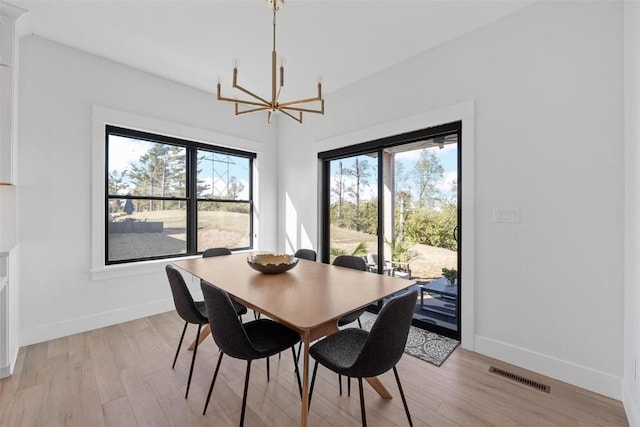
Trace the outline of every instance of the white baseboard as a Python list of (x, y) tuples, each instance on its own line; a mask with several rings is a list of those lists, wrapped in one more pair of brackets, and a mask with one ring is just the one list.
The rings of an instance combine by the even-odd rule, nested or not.
[(174, 310), (175, 307), (172, 299), (165, 299), (141, 305), (105, 312), (83, 317), (58, 322), (20, 331), (20, 345), (24, 346), (54, 339), (120, 323)]
[(475, 351), (488, 356), (511, 364), (582, 388), (621, 401), (622, 379), (613, 375), (549, 356), (518, 347), (485, 337), (475, 335)]
[(640, 427), (640, 398), (634, 399), (633, 393), (632, 393), (630, 385), (627, 381), (623, 381), (622, 392), (622, 401), (625, 411), (630, 427)]
[(17, 360), (18, 355), (20, 347), (15, 347), (17, 348), (13, 349), (13, 354), (9, 354), (9, 365), (2, 367), (0, 367), (0, 379), (2, 379), (10, 376), (13, 374)]
[(10, 366), (5, 366), (7, 367), (0, 367), (0, 379), (2, 379), (10, 376), (12, 372), (12, 370)]

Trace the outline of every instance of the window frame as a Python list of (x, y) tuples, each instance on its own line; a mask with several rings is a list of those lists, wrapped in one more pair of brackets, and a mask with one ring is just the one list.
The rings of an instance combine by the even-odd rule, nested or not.
[[(178, 258), (202, 254), (197, 250), (198, 244), (198, 202), (242, 203), (248, 205), (249, 225), (248, 235), (249, 239), (248, 246), (229, 248), (235, 250), (251, 250), (254, 246), (254, 187), (253, 172), (254, 164), (257, 154), (253, 152), (199, 142), (192, 140), (170, 136), (159, 133), (142, 131), (104, 123), (104, 159), (103, 166), (104, 174), (103, 201), (104, 265), (108, 267), (123, 264), (134, 264), (142, 262)], [(109, 260), (109, 202), (114, 199), (182, 201), (186, 201), (186, 251), (183, 253), (116, 260)], [(111, 135), (170, 145), (185, 148), (185, 195), (181, 197), (165, 196), (145, 196), (109, 194), (109, 139)], [(217, 154), (230, 155), (245, 158), (249, 161), (248, 169), (249, 179), (248, 199), (236, 199), (232, 200), (215, 198), (197, 198), (197, 173), (198, 165), (197, 156), (199, 150)]]

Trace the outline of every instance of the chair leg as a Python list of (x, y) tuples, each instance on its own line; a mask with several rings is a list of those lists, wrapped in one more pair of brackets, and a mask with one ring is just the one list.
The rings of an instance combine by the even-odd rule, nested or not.
[(351, 378), (349, 377), (347, 377), (347, 385), (348, 393), (348, 397), (350, 397), (351, 385)]
[(360, 405), (361, 409), (362, 427), (366, 427), (367, 423), (366, 422), (365, 405), (364, 400), (363, 385), (362, 378), (358, 378), (359, 391), (360, 397)]
[(251, 360), (247, 360), (247, 365), (245, 381), (243, 399), (242, 406), (240, 423), (240, 427), (243, 427), (244, 423), (244, 419), (245, 413), (248, 388), (250, 373), (251, 364)]
[(299, 359), (301, 354), (302, 346), (302, 341), (300, 341), (298, 348), (296, 363), (297, 364), (299, 363)]
[(404, 407), (409, 423), (410, 426), (413, 427), (413, 425), (409, 410), (403, 390), (400, 381), (396, 366), (394, 366), (393, 369), (396, 380), (398, 387), (403, 403)]
[(212, 392), (218, 373), (219, 369), (224, 353), (220, 350), (218, 360), (214, 374), (212, 380), (208, 393), (203, 413), (205, 416)]
[(185, 335), (188, 324), (188, 322), (185, 322), (185, 324), (182, 333), (176, 353), (174, 359), (172, 366), (172, 369), (174, 369), (181, 346), (182, 343)]
[(317, 373), (318, 363), (319, 362), (315, 361), (314, 368), (311, 381), (309, 395), (308, 399), (309, 399), (308, 403), (308, 407), (310, 408), (311, 400), (313, 392), (316, 375)]
[(190, 370), (189, 374), (187, 387), (185, 395), (185, 400), (188, 396), (188, 395), (190, 387), (190, 383), (192, 378), (193, 370), (197, 353), (199, 340), (200, 335), (202, 326), (201, 324), (198, 324), (198, 326), (194, 349), (191, 364)]
[(339, 373), (338, 375), (339, 383), (339, 394), (342, 395), (342, 377)]
[(292, 349), (294, 365), (299, 389), (300, 396), (302, 399), (302, 387), (298, 364), (296, 363), (297, 359), (295, 349), (295, 345), (290, 348)]
[(360, 329), (362, 329), (362, 326), (360, 318), (357, 318), (357, 321)]
[(267, 376), (267, 380), (269, 383), (270, 379), (270, 366), (269, 359), (267, 356), (266, 360)]

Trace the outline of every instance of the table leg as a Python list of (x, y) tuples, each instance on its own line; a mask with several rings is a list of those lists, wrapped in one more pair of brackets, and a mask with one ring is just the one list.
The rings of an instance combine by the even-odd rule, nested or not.
[(308, 411), (309, 403), (308, 405), (309, 393), (309, 357), (310, 335), (310, 331), (306, 331), (301, 334), (301, 336), (303, 343), (303, 371), (302, 375), (303, 377), (302, 382), (303, 386), (302, 389), (301, 412), (301, 427), (307, 427), (308, 421)]
[[(206, 324), (205, 324), (201, 331), (200, 335), (197, 339), (198, 343), (199, 346), (204, 340), (211, 332), (209, 323), (208, 323)], [(195, 339), (188, 348), (188, 350), (193, 351), (195, 346)]]
[(369, 384), (382, 398), (387, 399), (392, 399), (393, 397), (392, 396), (386, 388), (377, 377), (371, 377), (369, 378), (365, 378), (365, 379)]

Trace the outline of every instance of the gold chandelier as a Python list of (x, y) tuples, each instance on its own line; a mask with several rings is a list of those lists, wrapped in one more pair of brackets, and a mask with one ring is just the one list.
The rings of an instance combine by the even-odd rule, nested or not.
[[(279, 68), (279, 85), (277, 79), (277, 68), (276, 64), (277, 60), (276, 47), (276, 12), (282, 8), (284, 4), (284, 0), (267, 0), (267, 5), (273, 12), (273, 39), (271, 79), (271, 100), (268, 101), (264, 98), (241, 86), (237, 82), (237, 77), (238, 73), (237, 64), (234, 66), (232, 87), (251, 97), (252, 99), (245, 99), (229, 98), (221, 96), (221, 84), (218, 80), (217, 87), (217, 100), (231, 102), (235, 104), (235, 115), (239, 115), (262, 111), (267, 111), (268, 115), (267, 120), (270, 124), (272, 118), (275, 113), (279, 112), (295, 120), (300, 123), (302, 123), (303, 112), (310, 113), (324, 114), (324, 100), (322, 96), (322, 87), (319, 81), (317, 85), (317, 96), (293, 101), (280, 102), (279, 98), (284, 82), (284, 64), (282, 61)], [(303, 108), (304, 104), (315, 103), (320, 103), (319, 108)], [(247, 106), (246, 109), (241, 109), (240, 105)]]

